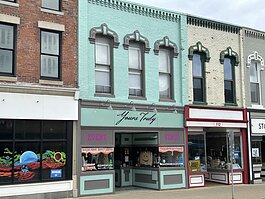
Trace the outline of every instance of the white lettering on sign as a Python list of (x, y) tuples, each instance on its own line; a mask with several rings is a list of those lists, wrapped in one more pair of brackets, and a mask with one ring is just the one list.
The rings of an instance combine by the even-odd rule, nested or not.
[(265, 119), (252, 119), (251, 121), (251, 125), (252, 133), (257, 134), (265, 134)]

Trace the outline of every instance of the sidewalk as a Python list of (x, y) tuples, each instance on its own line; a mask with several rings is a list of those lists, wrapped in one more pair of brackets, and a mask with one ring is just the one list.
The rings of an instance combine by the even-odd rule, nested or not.
[[(114, 194), (104, 195), (98, 196), (80, 197), (80, 199), (179, 199), (232, 199), (232, 195), (231, 186), (225, 185), (220, 185), (212, 185), (208, 187), (200, 188), (187, 189), (171, 190), (159, 191), (144, 189), (119, 191)], [(255, 185), (251, 184), (246, 185), (235, 185), (235, 199), (265, 199), (265, 184), (257, 184)]]

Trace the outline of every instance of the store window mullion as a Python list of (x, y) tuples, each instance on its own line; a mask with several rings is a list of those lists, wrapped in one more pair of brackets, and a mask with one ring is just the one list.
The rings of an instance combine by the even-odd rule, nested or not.
[(42, 156), (43, 152), (43, 121), (41, 121), (40, 126), (41, 124), (40, 129), (41, 133), (40, 137), (41, 135), (40, 140), (41, 138), (40, 143), (40, 181), (43, 181), (43, 174), (42, 169), (43, 171), (42, 166), (42, 158), (43, 154)]
[(14, 181), (14, 167), (15, 159), (14, 161), (15, 157), (14, 155), (15, 151), (15, 120), (11, 121), (13, 122), (12, 126), (13, 124), (13, 128), (12, 135), (13, 133), (12, 139), (13, 137), (12, 142), (12, 172), (11, 181), (13, 185)]

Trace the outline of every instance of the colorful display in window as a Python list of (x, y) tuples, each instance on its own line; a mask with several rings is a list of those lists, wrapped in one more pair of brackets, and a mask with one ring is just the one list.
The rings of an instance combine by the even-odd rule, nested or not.
[(113, 169), (114, 157), (113, 152), (114, 154), (114, 148), (82, 148), (82, 156), (83, 162), (82, 167), (82, 171), (104, 170), (106, 170)]
[[(31, 151), (26, 151), (19, 155), (16, 151), (14, 154), (14, 177), (15, 181), (27, 181), (32, 179), (37, 175), (39, 175), (40, 169), (40, 154), (36, 154), (35, 152)], [(52, 151), (47, 150), (42, 156), (42, 168), (52, 170), (50, 169), (55, 169), (64, 167), (66, 163), (66, 155), (64, 152)], [(4, 154), (0, 159), (0, 177), (6, 177), (11, 178), (12, 176), (13, 158), (12, 160), (13, 155), (11, 151), (7, 148), (4, 149)]]
[(184, 165), (184, 147), (180, 146), (182, 147), (159, 147), (159, 155), (160, 161), (159, 165), (161, 166), (178, 167), (183, 167)]

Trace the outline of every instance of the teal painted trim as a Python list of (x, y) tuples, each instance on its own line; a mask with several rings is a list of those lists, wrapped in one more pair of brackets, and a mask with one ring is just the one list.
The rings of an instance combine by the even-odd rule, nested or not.
[[(175, 113), (156, 113), (156, 119), (153, 123), (150, 124), (150, 121), (146, 120), (140, 122), (141, 117), (143, 116), (140, 111), (129, 111), (128, 117), (129, 116), (138, 117), (137, 121), (133, 120), (129, 121), (123, 121), (117, 124), (121, 117), (116, 116), (118, 115), (124, 112), (125, 111), (118, 110), (96, 109), (85, 108), (81, 108), (81, 126), (96, 126), (100, 127), (100, 126), (104, 127), (108, 126), (109, 127), (141, 127), (156, 128), (160, 127), (169, 128), (183, 128), (183, 114), (174, 112)], [(155, 113), (153, 112), (148, 112), (148, 117), (152, 117)]]
[[(164, 189), (168, 189), (185, 188), (186, 186), (186, 179), (185, 170), (172, 170), (168, 171), (160, 171), (160, 187), (162, 190)], [(164, 182), (164, 176), (171, 175), (178, 175), (176, 174), (181, 174), (182, 176), (182, 182), (181, 184), (177, 184), (165, 185)]]
[[(145, 170), (133, 169), (133, 185), (136, 186), (147, 188), (155, 189), (159, 189), (158, 176), (158, 172), (160, 171)], [(156, 172), (157, 174), (155, 175), (156, 179), (156, 183), (154, 184), (149, 183), (137, 182), (135, 180), (135, 174), (145, 174), (145, 175), (147, 174), (152, 175), (152, 172)]]
[(125, 181), (125, 178), (124, 169), (121, 169), (121, 184), (122, 188), (124, 186), (132, 186), (132, 178), (133, 174), (132, 173), (134, 172), (132, 171), (134, 170), (130, 169), (129, 177), (129, 181)]
[[(170, 102), (160, 101), (159, 96), (159, 79), (158, 56), (153, 53), (145, 54), (145, 86), (146, 100), (134, 99), (133, 102), (149, 105), (153, 103), (157, 105), (176, 106), (183, 106), (187, 104), (188, 100), (187, 77), (188, 73), (187, 58), (187, 29), (186, 16), (169, 11), (169, 12), (148, 6), (143, 6), (133, 3), (114, 0), (80, 0), (78, 7), (78, 61), (78, 79), (80, 91), (80, 99), (85, 100), (91, 100), (106, 101), (111, 99), (112, 102), (117, 102), (130, 103), (128, 88), (128, 51), (123, 48), (121, 44), (116, 48), (113, 49), (113, 96), (106, 96), (104, 97), (95, 95), (95, 58), (94, 51), (95, 46), (89, 42), (89, 31), (95, 27), (99, 27), (101, 24), (105, 24), (112, 30), (116, 32), (120, 39), (126, 35), (137, 30), (149, 40), (151, 47), (158, 40), (162, 38), (167, 37), (176, 44), (179, 50), (179, 56), (173, 59), (174, 65), (174, 72), (173, 76), (174, 82), (173, 101)], [(169, 20), (174, 16), (178, 20)], [(100, 15), (97, 13), (105, 13)]]
[(137, 4), (133, 2), (124, 1), (114, 0), (88, 0), (88, 3), (95, 4), (99, 6), (108, 7), (113, 9), (131, 13), (138, 15), (155, 18), (157, 19), (175, 22), (178, 22), (179, 16), (179, 14), (175, 12), (167, 10), (164, 10), (148, 6), (147, 8), (146, 6), (139, 4)]
[(187, 17), (186, 15), (182, 15), (180, 21), (179, 26), (180, 34), (179, 32), (180, 42), (180, 47), (179, 45), (180, 53), (180, 57), (179, 55), (180, 61), (180, 73), (181, 75), (177, 76), (179, 75), (175, 74), (175, 77), (181, 77), (181, 82), (179, 82), (181, 86), (181, 88), (180, 90), (182, 98), (180, 99), (183, 106), (187, 105), (188, 103), (188, 92), (189, 94), (188, 88), (188, 84), (189, 80), (188, 73), (188, 35), (187, 21)]
[[(113, 193), (114, 191), (114, 187), (113, 182), (114, 176), (111, 174), (105, 174), (103, 175), (99, 175), (81, 176), (80, 179), (80, 195), (93, 195), (98, 194)], [(109, 180), (109, 188), (101, 189), (89, 190), (85, 190), (84, 183), (85, 185), (85, 181), (93, 181), (95, 180)]]

